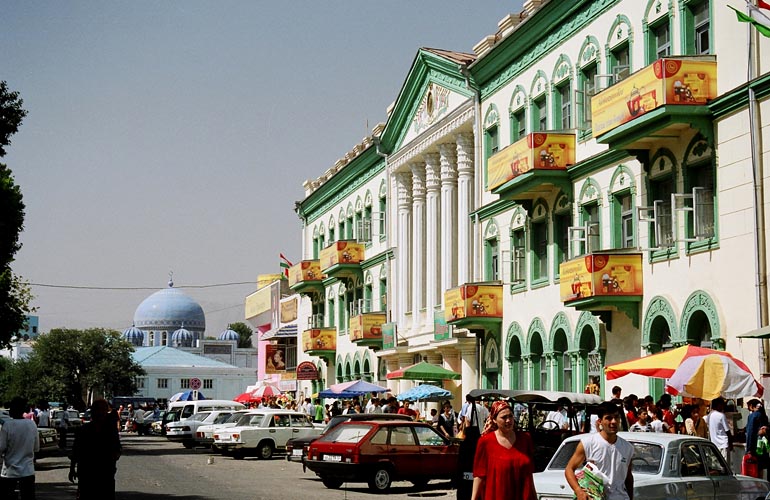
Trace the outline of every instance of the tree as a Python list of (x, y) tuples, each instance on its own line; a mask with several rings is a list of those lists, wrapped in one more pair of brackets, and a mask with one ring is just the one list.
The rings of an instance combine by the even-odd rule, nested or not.
[[(25, 328), (27, 314), (35, 309), (29, 307), (32, 297), (28, 285), (12, 272), (11, 267), (16, 252), (20, 249), (19, 236), (23, 228), (25, 206), (19, 186), (15, 183), (11, 170), (4, 164), (0, 163), (0, 237), (0, 346), (7, 346), (12, 336)], [(22, 107), (23, 102), (18, 93), (9, 91), (5, 81), (0, 81), (0, 157), (6, 156), (6, 148), (11, 142), (10, 137), (16, 133), (27, 113)]]
[[(37, 338), (28, 362), (39, 371), (34, 379), (28, 379), (27, 383), (37, 385), (35, 391), (40, 391), (45, 397), (66, 402), (79, 410), (83, 410), (91, 398), (103, 395), (108, 398), (116, 395), (133, 394), (137, 391), (136, 378), (145, 374), (144, 370), (132, 358), (133, 347), (121, 337), (118, 331), (99, 328), (86, 329), (88, 330), (55, 329)], [(41, 399), (34, 394), (30, 395), (35, 399)]]
[(246, 324), (242, 322), (238, 322), (230, 324), (230, 329), (238, 333), (239, 337), (238, 344), (238, 348), (248, 348), (252, 347), (252, 329)]

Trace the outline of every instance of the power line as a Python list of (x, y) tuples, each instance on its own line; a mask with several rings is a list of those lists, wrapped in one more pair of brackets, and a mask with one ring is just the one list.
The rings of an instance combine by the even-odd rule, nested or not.
[[(99, 290), (128, 291), (126, 290), (141, 291), (158, 290), (158, 286), (152, 287), (109, 287), (89, 286), (67, 285), (40, 283), (29, 283), (30, 286), (38, 287), (83, 290)], [(256, 283), (252, 281), (248, 282), (239, 282), (223, 283), (199, 285), (194, 285), (176, 286), (173, 288), (186, 289), (199, 289), (243, 285), (256, 285)]]

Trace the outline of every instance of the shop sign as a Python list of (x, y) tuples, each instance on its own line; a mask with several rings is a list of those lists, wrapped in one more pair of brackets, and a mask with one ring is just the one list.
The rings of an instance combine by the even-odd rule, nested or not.
[(312, 362), (306, 361), (299, 364), (296, 369), (296, 380), (319, 380), (319, 374), (317, 368)]
[(560, 264), (560, 294), (562, 302), (566, 302), (593, 297), (606, 296), (643, 296), (642, 254), (591, 254)]

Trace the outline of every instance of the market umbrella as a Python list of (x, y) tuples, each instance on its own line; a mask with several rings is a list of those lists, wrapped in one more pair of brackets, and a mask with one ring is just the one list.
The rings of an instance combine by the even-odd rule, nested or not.
[(258, 401), (258, 399), (251, 393), (253, 392), (244, 392), (232, 399), (235, 401), (241, 403), (249, 403)]
[(174, 394), (169, 398), (168, 402), (182, 401), (205, 400), (206, 398), (201, 391), (195, 391), (189, 390)]
[(666, 385), (666, 391), (674, 395), (712, 400), (718, 397), (733, 399), (751, 396), (761, 397), (764, 390), (762, 386), (754, 377), (745, 364), (731, 357), (709, 354), (701, 356), (695, 356), (685, 359), (672, 375)]
[(691, 345), (686, 345), (678, 348), (631, 360), (605, 367), (605, 373), (608, 380), (615, 379), (630, 374), (635, 374), (659, 378), (670, 378), (685, 359), (695, 356), (714, 355), (729, 357), (733, 359), (748, 371), (747, 366), (727, 352), (709, 349)]
[(269, 384), (265, 383), (260, 385), (250, 393), (254, 398), (255, 401), (261, 400), (263, 398), (277, 397), (282, 395), (282, 391), (276, 386)]
[(323, 398), (349, 398), (357, 396), (361, 396), (370, 393), (376, 393), (387, 392), (388, 388), (384, 387), (360, 380), (356, 380), (332, 385), (327, 389), (319, 393), (319, 396)]
[(386, 379), (393, 379), (418, 380), (427, 381), (432, 381), (453, 380), (460, 379), (462, 375), (438, 365), (423, 361), (419, 363), (403, 368), (387, 374)]
[(398, 395), (397, 399), (401, 401), (412, 401), (435, 402), (442, 401), (446, 399), (452, 399), (452, 395), (450, 391), (430, 384), (423, 384), (412, 388)]

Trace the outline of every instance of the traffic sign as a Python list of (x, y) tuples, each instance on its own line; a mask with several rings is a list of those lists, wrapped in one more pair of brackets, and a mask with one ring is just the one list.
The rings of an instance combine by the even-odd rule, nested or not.
[(190, 379), (190, 388), (194, 390), (199, 390), (202, 386), (202, 382), (199, 378), (195, 378), (195, 377)]

